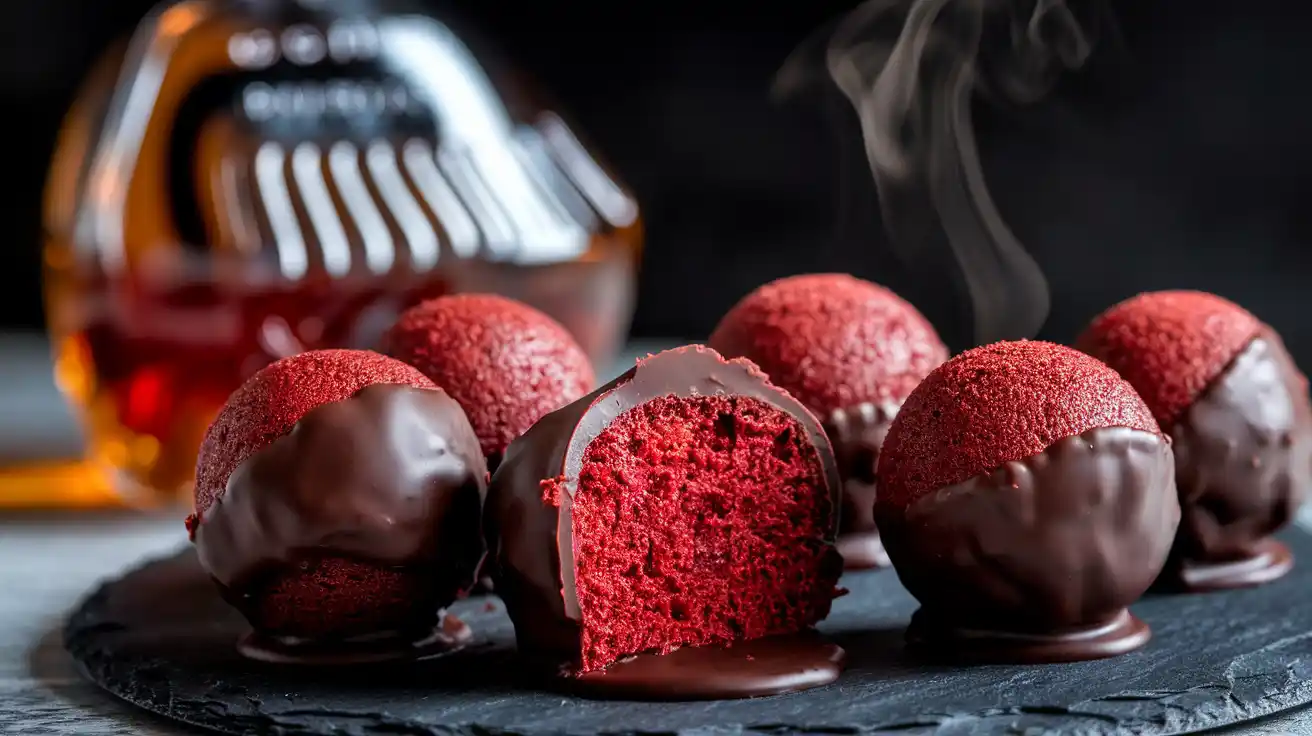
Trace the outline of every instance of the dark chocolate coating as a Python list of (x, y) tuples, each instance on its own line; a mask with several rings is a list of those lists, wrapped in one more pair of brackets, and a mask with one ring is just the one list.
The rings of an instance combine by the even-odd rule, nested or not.
[(443, 391), (398, 385), (373, 385), (342, 401), (325, 404), (306, 413), (289, 433), (247, 458), (233, 473), (222, 496), (202, 515), (193, 537), (200, 561), (233, 605), (244, 612), (267, 582), (283, 574), (294, 574), (299, 564), (343, 557), (424, 577), (431, 599), (415, 601), (415, 611), (428, 620), (397, 623), (420, 630), (436, 622), (439, 609), (470, 583), (482, 549), (478, 529), (479, 507), (486, 490), (486, 467), (476, 435), (461, 407)]
[(1007, 659), (1005, 640), (1016, 635), (1065, 635), (1060, 646), (1048, 651), (1054, 661), (1105, 656), (1118, 652), (1102, 643), (1074, 652), (1066, 639), (1112, 624), (1149, 587), (1167, 559), (1180, 517), (1171, 449), (1165, 437), (1137, 430), (1112, 426), (1054, 442), (1046, 451), (926, 495), (904, 510), (878, 503), (877, 516), (890, 557), (904, 586), (922, 603), (922, 616), (936, 623), (926, 630), (953, 628), (972, 632), (975, 639), (993, 639), (988, 645), (996, 658)]
[(828, 684), (836, 680), (843, 670), (847, 654), (841, 647), (827, 641), (816, 632), (802, 632), (797, 634), (766, 637), (735, 643), (731, 646), (685, 647), (665, 655), (647, 654), (625, 659), (604, 670), (584, 674), (572, 680), (573, 689), (586, 696), (643, 700), (716, 700), (767, 696), (803, 690)]
[(874, 506), (876, 498), (876, 469), (883, 442), (899, 407), (895, 404), (863, 403), (849, 409), (833, 411), (825, 420), (824, 427), (833, 446), (843, 484), (841, 521), (837, 546), (844, 559), (845, 569), (868, 569), (888, 566), (889, 562), (874, 519)]
[(1288, 553), (1270, 549), (1267, 537), (1290, 522), (1312, 485), (1312, 408), (1309, 404), (1306, 380), (1296, 367), (1278, 336), (1268, 328), (1248, 345), (1170, 429), (1176, 457), (1176, 477), (1183, 513), (1175, 549), (1162, 582), (1194, 591), (1259, 584), (1286, 573), (1293, 561)]
[[(580, 611), (574, 585), (571, 508), (584, 453), (588, 445), (622, 413), (666, 394), (681, 397), (736, 395), (754, 398), (788, 414), (803, 426), (820, 457), (836, 511), (841, 484), (831, 447), (818, 420), (790, 395), (772, 386), (748, 361), (724, 361), (717, 353), (697, 345), (668, 351), (646, 358), (625, 374), (587, 396), (544, 417), (508, 447), (505, 457), (493, 478), (484, 510), (485, 532), (497, 589), (515, 626), (520, 652), (554, 668), (576, 664), (581, 651)], [(558, 506), (543, 500), (542, 480), (564, 479)]]

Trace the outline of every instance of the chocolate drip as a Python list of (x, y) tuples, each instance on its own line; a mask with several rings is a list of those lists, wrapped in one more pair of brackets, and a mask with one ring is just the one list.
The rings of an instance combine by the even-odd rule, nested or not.
[[(714, 351), (696, 346), (667, 351), (641, 361), (633, 369), (589, 395), (543, 418), (521, 437), (512, 442), (492, 482), (484, 512), (486, 536), (497, 579), (496, 587), (514, 624), (520, 652), (554, 666), (575, 664), (581, 652), (581, 612), (575, 589), (571, 509), (585, 448), (623, 413), (657, 397), (672, 395), (687, 398), (728, 394), (754, 398), (790, 415), (803, 426), (822, 463), (835, 510), (839, 501), (839, 475), (829, 442), (818, 420), (805, 407), (771, 384), (749, 361), (725, 361)], [(562, 480), (559, 498), (549, 501), (543, 498), (543, 480)]]
[(234, 471), (222, 496), (201, 516), (193, 534), (200, 562), (238, 607), (277, 574), (293, 573), (302, 562), (334, 558), (346, 558), (423, 575), (434, 596), (432, 615), (470, 581), (481, 549), (477, 526), (480, 500), (486, 489), (486, 466), (475, 434), (460, 406), (443, 391), (396, 385), (374, 385), (348, 399), (319, 406), (300, 419), (291, 432), (251, 456)]
[(836, 546), (844, 559), (846, 569), (868, 569), (888, 566), (889, 562), (874, 519), (874, 506), (876, 498), (876, 466), (885, 437), (899, 407), (892, 403), (877, 404), (866, 402), (851, 408), (833, 411), (825, 422), (824, 427), (833, 445), (843, 483), (843, 490), (840, 533)]
[(1171, 450), (1166, 438), (1130, 428), (1115, 427), (1092, 430), (1054, 443), (1043, 452), (929, 494), (903, 510), (877, 505), (877, 516), (889, 552), (904, 586), (923, 604), (910, 637), (913, 644), (945, 650), (960, 658), (1015, 659), (1062, 661), (1110, 656), (1142, 644), (1148, 638), (1139, 625), (1110, 626), (1128, 615), (1124, 608), (1146, 591), (1166, 561), (1180, 516)]
[(1312, 485), (1312, 408), (1309, 404), (1306, 378), (1299, 372), (1278, 336), (1267, 328), (1247, 346), (1169, 431), (1174, 441), (1182, 519), (1175, 550), (1162, 583), (1192, 590), (1210, 590), (1263, 583), (1284, 574), (1293, 563), (1287, 551), (1273, 549), (1269, 535), (1288, 524)]

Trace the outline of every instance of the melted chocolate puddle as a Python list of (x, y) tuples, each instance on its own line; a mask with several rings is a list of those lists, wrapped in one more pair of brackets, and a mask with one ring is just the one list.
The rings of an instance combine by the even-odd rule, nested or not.
[(1145, 623), (1127, 611), (1122, 611), (1109, 623), (1056, 633), (1029, 633), (967, 628), (936, 619), (922, 608), (914, 614), (907, 632), (907, 645), (926, 658), (958, 662), (1031, 664), (1070, 662), (1118, 656), (1144, 646), (1151, 637), (1151, 631)]
[(624, 659), (603, 670), (568, 678), (568, 687), (582, 695), (596, 698), (671, 701), (736, 699), (773, 695), (820, 687), (836, 680), (844, 668), (846, 651), (813, 632), (756, 639), (723, 646), (685, 647), (665, 655), (647, 654)]
[(1204, 593), (1265, 584), (1283, 576), (1291, 570), (1294, 564), (1294, 557), (1286, 545), (1272, 538), (1266, 538), (1255, 543), (1248, 556), (1236, 561), (1205, 563), (1188, 560), (1179, 560), (1170, 572), (1171, 576), (1169, 586), (1189, 592)]
[(297, 640), (275, 637), (252, 631), (238, 641), (237, 648), (242, 655), (253, 660), (282, 665), (327, 666), (345, 666), (400, 661), (416, 661), (452, 653), (465, 647), (474, 639), (474, 633), (470, 627), (454, 615), (446, 614), (429, 637), (416, 640), (412, 637), (389, 635), (328, 642), (312, 640)]

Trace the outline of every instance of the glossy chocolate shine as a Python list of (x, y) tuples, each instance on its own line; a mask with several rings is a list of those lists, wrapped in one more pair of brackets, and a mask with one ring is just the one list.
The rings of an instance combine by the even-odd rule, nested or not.
[[(923, 605), (918, 617), (936, 622), (932, 629), (967, 631), (992, 658), (1059, 661), (1107, 656), (1124, 651), (1124, 640), (1108, 642), (1091, 635), (1124, 615), (1125, 607), (1148, 589), (1167, 558), (1180, 516), (1171, 450), (1165, 438), (1138, 430), (1112, 426), (1056, 441), (1046, 451), (926, 495), (903, 511), (891, 505), (877, 505), (877, 516), (887, 549), (904, 585)], [(1018, 634), (1042, 635), (1048, 644), (1031, 637), (1010, 651), (1002, 643)], [(1123, 632), (1141, 644), (1147, 638), (1130, 625)], [(960, 647), (963, 637), (952, 637)]]
[[(813, 415), (789, 395), (769, 385), (764, 376), (746, 361), (724, 361), (716, 352), (696, 346), (667, 351), (643, 360), (621, 377), (576, 402), (546, 416), (512, 444), (493, 479), (485, 508), (486, 536), (498, 578), (495, 584), (515, 625), (520, 650), (532, 657), (560, 664), (577, 660), (580, 649), (580, 612), (574, 586), (575, 567), (572, 555), (571, 505), (585, 448), (622, 413), (660, 396), (692, 397), (725, 394), (752, 397), (788, 414), (802, 425), (821, 459), (836, 510), (840, 490), (839, 473), (824, 431)], [(565, 480), (559, 507), (543, 501), (541, 481), (558, 478)]]
[[(1167, 579), (1183, 587), (1200, 590), (1260, 583), (1284, 573), (1292, 562), (1287, 555), (1271, 549), (1267, 537), (1288, 523), (1312, 486), (1312, 409), (1309, 405), (1306, 380), (1298, 370), (1278, 337), (1268, 329), (1254, 339), (1169, 429), (1174, 445), (1183, 518)], [(1265, 558), (1269, 564), (1245, 564)]]
[(648, 654), (625, 659), (604, 670), (584, 674), (574, 681), (574, 688), (583, 693), (596, 692), (606, 696), (638, 700), (703, 700), (766, 696), (798, 691), (827, 684), (837, 679), (844, 666), (846, 654), (842, 648), (825, 640), (814, 631), (736, 642), (730, 646), (686, 647), (664, 655)]
[(305, 414), (290, 432), (243, 462), (230, 477), (225, 492), (201, 517), (193, 535), (200, 562), (234, 602), (257, 592), (266, 577), (291, 571), (302, 561), (338, 557), (414, 571), (430, 578), (437, 608), (449, 602), (461, 586), (469, 584), (481, 547), (477, 531), (480, 499), (486, 488), (486, 467), (478, 441), (462, 409), (443, 391), (398, 385), (370, 385), (347, 400), (322, 405)]
[(889, 564), (874, 518), (874, 507), (877, 493), (876, 470), (881, 447), (899, 406), (892, 402), (864, 403), (848, 409), (834, 411), (825, 419), (824, 428), (833, 446), (843, 484), (840, 533), (837, 544), (847, 569), (864, 569), (884, 567)]

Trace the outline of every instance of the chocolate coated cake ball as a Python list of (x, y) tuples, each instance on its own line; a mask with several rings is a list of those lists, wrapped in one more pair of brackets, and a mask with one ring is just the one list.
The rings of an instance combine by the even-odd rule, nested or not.
[(745, 360), (726, 361), (710, 349), (693, 345), (650, 356), (614, 382), (542, 419), (512, 444), (494, 477), (485, 509), (489, 548), (496, 561), (496, 586), (514, 623), (520, 652), (551, 669), (566, 671), (572, 684), (615, 696), (664, 699), (726, 698), (769, 694), (825, 684), (838, 676), (843, 650), (819, 640), (809, 628), (828, 614), (841, 566), (832, 545), (839, 480), (832, 452), (817, 418)]
[(1100, 362), (1074, 350), (1049, 343), (1027, 341), (992, 345), (968, 351), (935, 369), (910, 395), (888, 432), (878, 470), (881, 487), (875, 511), (891, 560), (905, 586), (921, 603), (907, 637), (924, 652), (958, 658), (1015, 661), (1061, 661), (1111, 656), (1139, 647), (1149, 639), (1148, 628), (1125, 609), (1150, 586), (1166, 560), (1179, 519), (1171, 449), (1144, 402), (1124, 380)]
[(1144, 398), (1160, 425), (1173, 438), (1182, 518), (1175, 549), (1162, 580), (1163, 586), (1202, 591), (1260, 584), (1285, 574), (1294, 562), (1286, 547), (1269, 536), (1292, 519), (1312, 483), (1312, 411), (1305, 380), (1276, 333), (1242, 308), (1215, 295), (1184, 290), (1142, 294), (1113, 307), (1095, 319), (1077, 344), (1121, 373)]
[(746, 357), (821, 418), (837, 455), (845, 489), (838, 546), (849, 569), (885, 566), (887, 562), (874, 521), (875, 469), (885, 433), (903, 401), (927, 373), (948, 358), (947, 350), (927, 320), (914, 307), (884, 287), (843, 274), (811, 274), (780, 279), (756, 289), (725, 315), (710, 339), (710, 346), (728, 357)]
[(416, 655), (426, 647), (450, 646), (469, 632), (452, 619), (439, 631), (441, 612), (471, 580), (482, 549), (478, 527), (487, 471), (477, 438), (460, 406), (415, 369), (391, 358), (365, 351), (324, 349), (281, 360), (259, 371), (231, 396), (207, 432), (198, 456), (195, 513), (187, 522), (202, 565), (215, 580), (226, 600), (245, 614), (255, 631), (243, 646), (244, 653), (257, 658), (294, 661), (360, 660)]

